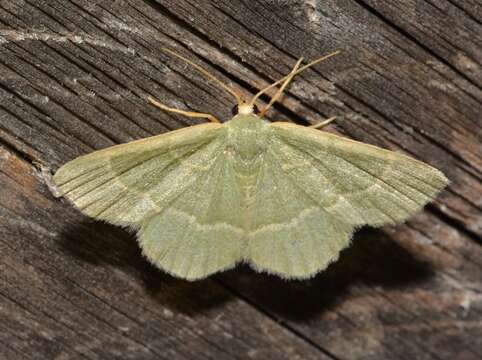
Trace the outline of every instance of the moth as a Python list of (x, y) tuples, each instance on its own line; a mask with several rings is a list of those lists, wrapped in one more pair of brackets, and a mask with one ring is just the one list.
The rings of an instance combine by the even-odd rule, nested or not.
[[(114, 224), (134, 228), (138, 233), (138, 241), (146, 258), (161, 269), (177, 277), (195, 281), (244, 261), (257, 271), (271, 273), (287, 279), (303, 279), (311, 277), (337, 259), (341, 250), (348, 246), (354, 230), (362, 225), (379, 226), (403, 222), (435, 197), (449, 183), (443, 173), (424, 163), (402, 154), (318, 130), (333, 121), (333, 117), (312, 127), (285, 122), (269, 122), (264, 117), (266, 112), (281, 95), (295, 75), (337, 53), (332, 53), (303, 66), (301, 58), (289, 74), (260, 91), (249, 100), (193, 62), (167, 48), (162, 50), (191, 65), (231, 94), (237, 101), (233, 118), (222, 124), (214, 115), (171, 108), (150, 97), (148, 101), (162, 109), (191, 117), (206, 118), (209, 122), (100, 150), (68, 162), (57, 171), (53, 179), (63, 195), (88, 216)], [(256, 111), (256, 103), (261, 95), (279, 86), (270, 102), (260, 112)]]

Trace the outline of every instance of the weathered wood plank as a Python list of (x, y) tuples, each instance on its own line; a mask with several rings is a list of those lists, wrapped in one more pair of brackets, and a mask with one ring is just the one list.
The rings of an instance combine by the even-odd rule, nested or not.
[[(31, 0), (0, 2), (0, 142), (6, 146), (0, 151), (0, 315), (1, 321), (0, 356), (15, 358), (182, 358), (475, 359), (482, 357), (481, 238), (482, 177), (480, 60), (480, 5), (471, 1), (409, 1), (401, 8), (397, 1), (348, 0), (334, 1), (142, 1)], [(146, 95), (154, 95), (175, 106), (210, 112), (228, 119), (233, 100), (193, 71), (157, 50), (163, 45), (182, 52), (218, 76), (250, 93), (285, 74), (301, 55), (309, 59), (341, 47), (343, 54), (300, 76), (270, 117), (312, 123), (334, 114), (340, 118), (332, 130), (363, 141), (406, 152), (445, 171), (453, 183), (433, 205), (405, 225), (376, 231), (362, 230), (338, 263), (311, 281), (288, 283), (241, 268), (193, 285), (170, 278), (149, 267), (142, 258), (133, 237), (122, 230), (88, 220), (61, 200), (52, 198), (34, 164), (41, 163), (55, 169), (68, 160), (92, 150), (193, 124), (189, 119), (157, 111), (146, 104)]]
[(395, 1), (361, 0), (385, 19), (413, 37), (419, 45), (427, 49), (472, 81), (478, 85), (482, 85), (480, 62), (482, 55), (480, 37), (482, 30), (482, 25), (480, 21), (482, 14), (481, 5), (474, 3), (464, 8), (462, 4), (458, 4), (454, 1), (423, 1), (409, 0), (402, 3)]

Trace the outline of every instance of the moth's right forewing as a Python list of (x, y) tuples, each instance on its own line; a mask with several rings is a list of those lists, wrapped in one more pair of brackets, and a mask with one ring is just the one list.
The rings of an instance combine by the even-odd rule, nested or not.
[(278, 144), (278, 157), (284, 165), (286, 175), (292, 177), (329, 213), (354, 225), (369, 224), (375, 226), (391, 223), (398, 223), (404, 221), (430, 201), (448, 184), (447, 178), (438, 170), (426, 164), (404, 155), (314, 129), (287, 123), (272, 123), (273, 141)]
[(128, 225), (141, 223), (143, 219), (161, 210), (173, 198), (196, 180), (196, 166), (201, 165), (207, 167), (213, 162), (213, 158), (223, 144), (225, 129), (223, 125), (210, 123), (191, 127), (120, 145), (115, 146), (80, 157), (66, 164), (57, 171), (53, 179), (64, 196), (74, 203), (77, 207), (89, 216), (117, 224)]

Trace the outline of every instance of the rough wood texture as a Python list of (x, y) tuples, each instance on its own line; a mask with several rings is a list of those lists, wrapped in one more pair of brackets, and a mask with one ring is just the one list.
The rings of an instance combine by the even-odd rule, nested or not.
[[(410, 0), (264, 1), (60, 0), (0, 0), (0, 359), (159, 359), (478, 359), (482, 357), (482, 215), (482, 130), (481, 111), (482, 7), (477, 0)], [(249, 93), (286, 73), (300, 55), (310, 59), (339, 48), (343, 54), (300, 76), (269, 116), (308, 124), (335, 114), (339, 119), (332, 129), (352, 138), (410, 154), (443, 170), (453, 182), (437, 201), (404, 225), (376, 230), (362, 229), (338, 262), (309, 282), (286, 282), (242, 268), (194, 284), (174, 279), (150, 267), (140, 254), (134, 236), (118, 228), (89, 220), (50, 193), (40, 165), (55, 169), (68, 160), (92, 150), (189, 125), (192, 120), (158, 111), (144, 100), (150, 94), (178, 107), (195, 109), (228, 118), (232, 104), (231, 98), (187, 67), (157, 51), (163, 45), (177, 50)]]

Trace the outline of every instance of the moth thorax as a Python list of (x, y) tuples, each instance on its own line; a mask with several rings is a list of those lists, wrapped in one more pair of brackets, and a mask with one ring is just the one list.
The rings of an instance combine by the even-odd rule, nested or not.
[(254, 111), (253, 105), (248, 103), (243, 103), (245, 104), (240, 104), (238, 107), (238, 114), (243, 115), (248, 115), (253, 113)]

